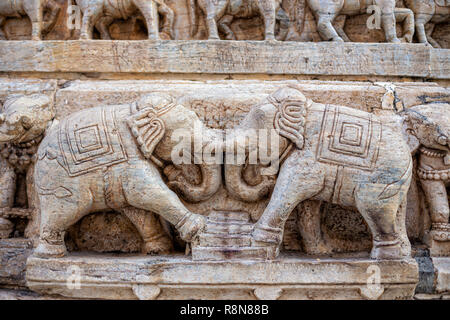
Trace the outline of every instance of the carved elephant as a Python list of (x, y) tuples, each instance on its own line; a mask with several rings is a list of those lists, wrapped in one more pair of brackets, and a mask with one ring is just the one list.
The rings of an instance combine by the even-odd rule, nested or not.
[[(438, 241), (446, 241), (450, 240), (450, 224), (449, 219), (450, 215), (449, 200), (446, 187), (450, 186), (450, 154), (445, 147), (433, 148), (422, 146), (419, 153), (419, 162), (417, 173), (430, 208), (430, 213), (432, 225), (432, 237)], [(420, 109), (421, 114), (425, 116), (428, 122), (432, 122), (436, 118), (441, 119), (441, 129), (444, 135), (450, 136), (450, 105), (436, 103), (412, 108), (412, 110)], [(441, 138), (443, 142), (445, 138)]]
[[(372, 5), (377, 6), (381, 11), (381, 26), (384, 30), (387, 43), (388, 42), (398, 43), (402, 41), (397, 37), (396, 26), (396, 21), (404, 20), (404, 40), (411, 43), (414, 32), (413, 15), (411, 10), (404, 8), (395, 8), (396, 0), (373, 0), (365, 1), (359, 0), (355, 1), (343, 0), (307, 0), (308, 5), (315, 16), (317, 23), (317, 29), (322, 39), (326, 41), (330, 40), (339, 42), (346, 41), (350, 41), (343, 30), (343, 26), (346, 16), (358, 15), (367, 13), (368, 7)], [(333, 23), (339, 17), (342, 26), (335, 30)]]
[[(180, 105), (176, 104), (170, 96), (155, 93), (143, 97), (137, 103), (122, 105), (97, 107), (75, 113), (60, 121), (49, 126), (39, 147), (34, 172), (34, 182), (40, 205), (40, 241), (34, 253), (39, 256), (60, 256), (65, 254), (64, 233), (69, 227), (88, 214), (96, 212), (113, 210), (123, 213), (133, 222), (150, 248), (154, 248), (153, 237), (147, 237), (145, 228), (151, 221), (145, 221), (145, 214), (156, 213), (175, 226), (184, 240), (193, 241), (204, 226), (204, 217), (190, 212), (182, 203), (176, 194), (169, 189), (160, 173), (171, 162), (173, 150), (178, 141), (172, 141), (172, 136), (175, 130), (182, 128), (192, 132), (194, 128), (204, 128), (203, 124), (193, 112)], [(200, 201), (210, 197), (221, 187), (221, 164), (200, 164), (203, 182), (191, 186), (179, 173), (169, 179), (174, 187), (190, 201)], [(0, 141), (12, 141), (29, 134), (32, 127), (31, 119), (17, 115), (2, 114), (3, 123), (0, 127)], [(211, 140), (217, 134), (211, 130)], [(172, 167), (172, 173), (178, 169)]]
[[(29, 16), (32, 26), (32, 34), (31, 36), (32, 40), (41, 40), (41, 34), (43, 30), (47, 30), (54, 23), (61, 8), (54, 0), (2, 0), (0, 3), (0, 40), (5, 39), (6, 38), (2, 29), (7, 17), (14, 17)], [(45, 8), (50, 9), (50, 18), (44, 23), (43, 17)]]
[[(263, 18), (265, 29), (265, 40), (275, 40), (275, 30), (277, 17), (282, 21), (286, 20), (287, 15), (281, 7), (281, 0), (221, 0), (217, 1), (213, 0), (188, 0), (188, 9), (190, 17), (190, 21), (192, 29), (191, 32), (193, 36), (197, 33), (198, 24), (196, 12), (197, 5), (202, 10), (206, 17), (206, 25), (208, 33), (208, 38), (212, 40), (219, 40), (219, 29), (225, 34), (227, 40), (235, 40), (236, 38), (230, 27), (234, 18), (250, 18), (259, 15)], [(287, 34), (287, 29), (285, 26), (285, 34), (280, 37), (285, 38)]]
[[(166, 5), (163, 0), (75, 0), (83, 12), (83, 16), (80, 39), (92, 39), (94, 26), (100, 33), (102, 39), (111, 39), (109, 31), (109, 27), (115, 19), (128, 19), (140, 11), (144, 18), (148, 32), (148, 38), (151, 40), (159, 40), (160, 36), (164, 39), (168, 40), (172, 38), (174, 18), (174, 11)], [(161, 34), (159, 33), (158, 12), (164, 17), (164, 23)]]
[(420, 43), (424, 43), (440, 49), (440, 46), (432, 37), (435, 25), (449, 20), (450, 14), (450, 1), (446, 0), (405, 0), (405, 5), (414, 12), (416, 33)]
[[(284, 142), (280, 142), (281, 167), (268, 205), (256, 224), (252, 234), (254, 245), (278, 247), (281, 243), (285, 223), (291, 212), (301, 203), (306, 200), (322, 201), (356, 209), (364, 216), (373, 236), (373, 246), (371, 257), (377, 259), (396, 259), (410, 255), (410, 244), (406, 234), (405, 217), (398, 213), (399, 206), (403, 203), (410, 185), (413, 167), (411, 151), (419, 146), (410, 141), (419, 141), (424, 146), (432, 148), (448, 148), (448, 137), (435, 122), (431, 123), (422, 121), (421, 109), (406, 111), (402, 116), (393, 114), (386, 120), (369, 113), (347, 107), (319, 104), (305, 98), (296, 87), (281, 88), (260, 105), (253, 108), (243, 122), (242, 128), (255, 126), (272, 130), (276, 129)], [(253, 198), (259, 199), (258, 188), (253, 191)], [(236, 167), (232, 170), (243, 170)]]

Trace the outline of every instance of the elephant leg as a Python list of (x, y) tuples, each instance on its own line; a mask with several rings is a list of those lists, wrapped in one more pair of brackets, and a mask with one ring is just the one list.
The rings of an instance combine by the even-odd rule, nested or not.
[(279, 21), (280, 26), (279, 33), (277, 37), (277, 40), (282, 41), (286, 40), (286, 39), (288, 35), (290, 24), (290, 19), (286, 12), (280, 7), (277, 11), (276, 14), (276, 20)]
[(346, 42), (351, 42), (351, 41), (344, 31), (345, 24), (347, 16), (345, 15), (340, 15), (336, 17), (334, 25), (335, 29), (340, 37)]
[(450, 211), (446, 188), (443, 181), (428, 180), (421, 180), (421, 184), (430, 207), (432, 223), (437, 225), (442, 224), (448, 224), (449, 222)]
[(6, 18), (2, 16), (0, 16), (0, 40), (7, 40), (6, 37), (6, 36), (3, 30), (3, 27), (6, 20)]
[(282, 167), (270, 201), (268, 205), (257, 223), (255, 224), (252, 236), (256, 244), (270, 246), (278, 246), (282, 242), (285, 223), (291, 213), (298, 204), (303, 201), (311, 198), (319, 193), (323, 188), (324, 177), (314, 160), (298, 160), (302, 158), (299, 152), (294, 152), (285, 162)]
[(319, 33), (323, 40), (327, 41), (331, 40), (337, 42), (342, 42), (344, 41), (338, 34), (334, 28), (332, 23), (336, 17), (337, 13), (318, 13), (317, 16), (317, 29)]
[(324, 254), (331, 253), (332, 250), (327, 246), (323, 238), (321, 230), (321, 211), (322, 201), (311, 201), (303, 201), (297, 208), (298, 214), (298, 219), (297, 221), (299, 233), (300, 233), (303, 241), (303, 246), (307, 254)]
[(396, 31), (396, 22), (394, 13), (393, 12), (391, 13), (382, 13), (381, 22), (383, 28), (385, 32), (386, 41), (392, 43), (401, 43), (400, 39), (398, 39)]
[(175, 226), (178, 230), (182, 239), (189, 242), (195, 239), (198, 234), (203, 230), (206, 224), (206, 218), (200, 215), (194, 214), (185, 207), (175, 193), (169, 189), (162, 179), (158, 170), (152, 164), (145, 162), (130, 162), (128, 169), (122, 175), (122, 186), (125, 198), (130, 206), (152, 212), (156, 213)]
[(429, 43), (435, 48), (441, 48), (440, 44), (435, 40), (432, 37), (433, 32), (435, 27), (435, 24), (433, 23), (427, 23), (429, 24), (425, 25), (425, 32)]
[(276, 14), (276, 8), (275, 1), (271, 0), (260, 0), (262, 1), (258, 1), (258, 5), (260, 13), (262, 16), (264, 20), (265, 28), (265, 40), (275, 40), (275, 36)]
[(158, 18), (157, 5), (154, 1), (142, 0), (133, 0), (136, 6), (141, 12), (144, 16), (148, 32), (148, 40), (159, 40), (159, 31)]
[(87, 40), (92, 40), (93, 36), (94, 27), (103, 12), (103, 1), (97, 1), (89, 4), (89, 5), (83, 13), (82, 25), (80, 35), (80, 39)]
[(216, 17), (207, 17), (206, 22), (206, 24), (209, 36), (208, 37), (209, 40), (220, 40), (219, 34), (218, 31), (218, 26), (216, 21)]
[(100, 33), (100, 35), (101, 39), (106, 40), (111, 40), (111, 36), (109, 30), (109, 26), (113, 23), (114, 19), (113, 17), (109, 16), (104, 16), (99, 19), (95, 25), (95, 27)]
[(158, 5), (158, 12), (163, 16), (164, 20), (164, 21), (161, 33), (161, 38), (164, 40), (170, 40), (174, 38), (173, 36), (173, 32), (175, 15), (172, 9), (168, 6), (162, 1), (157, 1)]
[(131, 207), (121, 208), (120, 212), (126, 216), (134, 225), (140, 234), (144, 243), (142, 250), (143, 254), (167, 254), (173, 251), (173, 244), (171, 239), (164, 230), (159, 219), (154, 213)]
[(40, 205), (41, 222), (40, 229), (40, 236), (39, 243), (34, 252), (35, 255), (41, 257), (60, 257), (65, 255), (67, 251), (64, 240), (65, 231), (84, 216), (89, 213), (93, 202), (93, 197), (88, 189), (83, 191), (81, 188), (68, 197), (64, 198), (59, 198), (55, 195), (39, 195)]
[(226, 15), (220, 19), (218, 23), (218, 26), (219, 30), (225, 34), (225, 39), (228, 40), (236, 40), (236, 36), (235, 35), (231, 29), (230, 26), (234, 18), (232, 15)]
[(414, 28), (414, 15), (412, 11), (408, 9), (404, 8), (396, 8), (395, 11), (395, 18), (397, 22), (403, 22), (403, 34), (402, 39), (404, 39), (407, 43), (411, 43), (412, 41), (415, 29)]
[(405, 256), (402, 246), (402, 240), (407, 235), (400, 235), (398, 231), (405, 232), (404, 229), (397, 227), (397, 213), (404, 196), (406, 195), (407, 189), (404, 185), (401, 189), (406, 189), (399, 192), (395, 195), (387, 199), (378, 199), (380, 192), (378, 193), (379, 185), (368, 184), (360, 185), (358, 190), (355, 194), (356, 207), (363, 216), (372, 233), (373, 239), (373, 245), (371, 257), (378, 260), (391, 259), (399, 259)]
[(14, 206), (14, 201), (16, 189), (16, 183), (17, 177), (15, 173), (13, 168), (2, 158), (0, 161), (0, 208), (10, 208)]

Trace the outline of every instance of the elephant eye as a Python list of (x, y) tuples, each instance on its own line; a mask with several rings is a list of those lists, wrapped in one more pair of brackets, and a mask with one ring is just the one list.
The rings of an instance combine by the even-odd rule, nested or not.
[(437, 142), (442, 145), (446, 145), (448, 140), (448, 138), (444, 135), (442, 135), (438, 137)]

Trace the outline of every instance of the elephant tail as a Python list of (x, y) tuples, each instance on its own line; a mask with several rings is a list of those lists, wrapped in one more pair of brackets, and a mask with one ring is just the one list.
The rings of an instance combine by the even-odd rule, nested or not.
[(413, 162), (411, 158), (407, 169), (399, 180), (391, 184), (387, 185), (377, 198), (380, 200), (385, 200), (391, 198), (399, 193), (403, 185), (410, 182), (412, 176), (413, 166)]
[(193, 37), (197, 34), (198, 30), (198, 21), (196, 11), (196, 5), (197, 1), (195, 0), (187, 0), (187, 6), (189, 18), (190, 28), (190, 35)]

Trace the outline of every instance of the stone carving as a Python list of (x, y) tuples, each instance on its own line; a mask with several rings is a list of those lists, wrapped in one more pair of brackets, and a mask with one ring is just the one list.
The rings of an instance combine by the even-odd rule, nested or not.
[[(92, 212), (112, 209), (120, 212), (127, 216), (143, 236), (147, 250), (151, 252), (165, 250), (154, 250), (155, 246), (150, 242), (160, 238), (160, 233), (148, 229), (161, 230), (157, 219), (145, 217), (152, 214), (146, 211), (157, 213), (175, 226), (184, 240), (191, 242), (204, 227), (205, 223), (204, 218), (189, 211), (163, 181), (158, 168), (171, 161), (171, 153), (176, 143), (170, 139), (175, 129), (184, 128), (193, 134), (193, 127), (203, 128), (203, 124), (193, 112), (173, 102), (171, 97), (160, 94), (151, 94), (130, 105), (107, 106), (94, 108), (71, 115), (60, 122), (48, 123), (50, 117), (44, 117), (34, 98), (26, 98), (11, 106), (17, 110), (24, 106), (40, 119), (34, 122), (17, 112), (2, 114), (3, 122), (3, 142), (28, 137), (44, 124), (48, 124), (47, 132), (38, 149), (38, 157), (35, 168), (35, 186), (39, 197), (41, 218), (40, 241), (35, 253), (42, 256), (58, 256), (65, 255), (64, 232), (79, 219)], [(193, 201), (209, 198), (219, 189), (221, 178), (221, 165), (206, 165), (200, 170), (207, 183), (191, 186), (183, 176), (179, 174), (169, 178), (173, 187)], [(166, 248), (167, 241), (163, 238), (161, 247)]]
[[(164, 2), (164, 0), (76, 0), (83, 13), (83, 18), (80, 39), (92, 39), (94, 26), (100, 33), (102, 39), (111, 39), (109, 31), (109, 27), (115, 19), (127, 19), (135, 15), (138, 11), (143, 15), (147, 26), (149, 40), (157, 40), (160, 38), (167, 40), (173, 38), (173, 34), (174, 12)], [(159, 23), (158, 14), (162, 15), (164, 19), (164, 24), (161, 33), (159, 31)]]
[[(450, 105), (446, 104), (431, 104), (428, 105), (410, 108), (412, 113), (419, 109), (422, 117), (417, 120), (422, 122), (425, 128), (433, 123), (433, 119), (439, 117), (443, 118), (440, 128), (441, 135), (437, 138), (439, 143), (432, 148), (424, 146), (420, 147), (419, 159), (418, 176), (429, 206), (432, 225), (431, 235), (434, 242), (431, 249), (432, 253), (437, 255), (448, 254), (449, 244), (445, 251), (445, 242), (450, 242), (449, 201), (446, 188), (450, 182), (450, 156), (448, 149), (450, 142), (449, 138), (450, 134), (450, 120), (449, 116)], [(433, 130), (429, 129), (423, 133), (424, 136), (428, 135), (430, 140), (436, 139)]]
[[(9, 96), (4, 103), (0, 117), (0, 151), (1, 160), (0, 173), (0, 182), (2, 186), (0, 190), (0, 208), (4, 211), (13, 211), (13, 207), (27, 207), (32, 208), (34, 207), (32, 196), (27, 187), (27, 180), (32, 179), (36, 152), (39, 144), (43, 137), (47, 128), (48, 122), (52, 120), (54, 115), (53, 108), (49, 96), (36, 94), (31, 96), (15, 95)], [(0, 218), (0, 222), (3, 222), (3, 227), (8, 226), (9, 232), (5, 231), (0, 237), (7, 238), (12, 230), (12, 225), (5, 219)], [(15, 209), (15, 211), (24, 209)]]
[(405, 4), (414, 12), (415, 18), (415, 24), (416, 32), (419, 42), (422, 43), (428, 44), (436, 48), (440, 48), (439, 43), (435, 41), (432, 37), (433, 32), (436, 24), (442, 23), (448, 21), (450, 16), (450, 2), (447, 0), (405, 0)]
[[(30, 18), (32, 25), (32, 29), (31, 40), (41, 40), (41, 34), (43, 30), (48, 30), (54, 23), (61, 9), (58, 3), (53, 0), (5, 0), (0, 3), (0, 40), (5, 40), (6, 38), (2, 28), (7, 17), (16, 17), (27, 16)], [(48, 9), (50, 12), (48, 19), (44, 22), (44, 9)]]
[[(411, 10), (404, 8), (396, 8), (396, 3), (394, 0), (380, 1), (361, 1), (349, 2), (345, 0), (333, 1), (329, 1), (307, 0), (308, 5), (315, 16), (317, 21), (317, 30), (323, 40), (341, 41), (350, 41), (343, 29), (345, 22), (346, 16), (365, 14), (370, 5), (378, 6), (381, 10), (381, 25), (384, 30), (387, 42), (399, 43), (402, 41), (397, 37), (396, 26), (396, 21), (404, 21), (404, 35), (403, 37), (406, 42), (412, 42), (412, 38), (414, 33), (414, 18)], [(340, 26), (335, 29), (332, 23), (339, 17)]]
[[(295, 146), (282, 165), (270, 202), (256, 225), (252, 235), (257, 246), (277, 246), (281, 243), (284, 225), (291, 211), (301, 202), (308, 199), (328, 202), (348, 207), (356, 207), (365, 219), (373, 235), (372, 259), (396, 259), (410, 255), (410, 245), (406, 235), (404, 218), (398, 218), (398, 209), (404, 200), (410, 184), (413, 166), (411, 152), (418, 146), (410, 140), (414, 140), (428, 148), (448, 148), (447, 135), (443, 136), (439, 126), (441, 119), (433, 119), (434, 122), (424, 123), (420, 112), (425, 107), (417, 107), (417, 111), (407, 111), (401, 116), (390, 115), (397, 118), (397, 124), (382, 124), (381, 119), (375, 115), (339, 106), (318, 104), (306, 99), (296, 88), (286, 88), (278, 91), (265, 103), (258, 107), (263, 118), (276, 119), (277, 112), (285, 105), (290, 106), (298, 120), (290, 122), (299, 124), (300, 128), (293, 137), (287, 139)], [(400, 124), (403, 120), (406, 139), (404, 140)], [(391, 153), (393, 145), (398, 152)]]
[[(275, 40), (275, 31), (276, 17), (282, 20), (286, 18), (286, 14), (281, 7), (281, 0), (225, 0), (217, 2), (213, 0), (188, 0), (188, 8), (190, 16), (190, 21), (192, 29), (191, 34), (196, 35), (198, 26), (196, 8), (197, 4), (206, 16), (206, 25), (208, 32), (208, 38), (211, 40), (219, 40), (219, 30), (223, 32), (227, 40), (236, 40), (235, 36), (230, 28), (230, 25), (234, 18), (249, 18), (257, 15), (261, 15), (264, 21), (265, 31), (265, 40)], [(284, 28), (285, 31), (281, 38), (285, 37), (287, 32), (287, 28)]]

